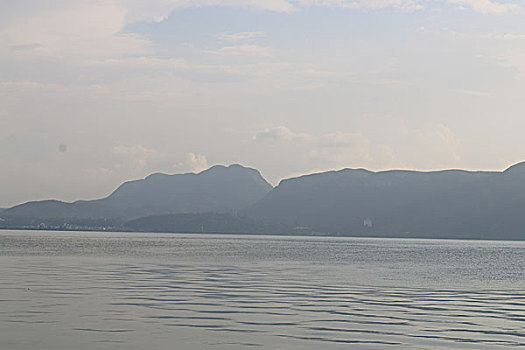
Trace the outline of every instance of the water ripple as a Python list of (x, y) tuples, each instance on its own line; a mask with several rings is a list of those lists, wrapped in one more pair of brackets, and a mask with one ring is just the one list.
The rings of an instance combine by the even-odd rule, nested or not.
[[(160, 239), (167, 248), (150, 238), (160, 250), (151, 257), (133, 254), (93, 256), (35, 254), (36, 247), (31, 254), (0, 256), (0, 329), (2, 333), (0, 348), (41, 349), (67, 348), (84, 349), (98, 348), (92, 344), (109, 345), (114, 349), (172, 348), (175, 343), (182, 349), (220, 349), (262, 347), (288, 349), (348, 348), (367, 349), (401, 348), (405, 349), (468, 348), (484, 349), (525, 347), (525, 298), (522, 280), (518, 279), (484, 288), (468, 283), (428, 284), (417, 269), (408, 270), (412, 279), (406, 283), (400, 278), (390, 283), (373, 281), (385, 267), (381, 264), (375, 272), (363, 275), (358, 263), (341, 266), (315, 264), (315, 256), (309, 263), (299, 264), (284, 260), (260, 262), (238, 262), (218, 259), (211, 250), (209, 259), (191, 259), (190, 252), (174, 249), (174, 242), (164, 238)], [(212, 241), (216, 250), (234, 247), (239, 238), (225, 238)], [(142, 238), (134, 246), (128, 242), (126, 246), (137, 249), (148, 239)], [(178, 244), (189, 244), (194, 238), (178, 238)], [(303, 245), (311, 250), (315, 241), (304, 241)], [(363, 254), (349, 243), (346, 248), (358, 254)], [(386, 246), (384, 255), (402, 249), (397, 245), (391, 252)], [(280, 242), (285, 245), (299, 243), (295, 240)], [(439, 265), (426, 262), (430, 270)], [(112, 244), (111, 238), (105, 237), (105, 244)], [(162, 259), (156, 259), (157, 254), (165, 254)], [(56, 238), (57, 242), (73, 238)], [(372, 241), (371, 246), (377, 247), (378, 241)], [(418, 241), (418, 246), (430, 248)], [(88, 241), (95, 238), (78, 237)], [(469, 250), (463, 246), (461, 254)]]

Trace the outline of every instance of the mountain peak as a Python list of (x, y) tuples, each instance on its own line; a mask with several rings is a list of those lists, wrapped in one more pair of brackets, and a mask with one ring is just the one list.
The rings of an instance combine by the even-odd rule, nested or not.
[(199, 174), (216, 171), (227, 170), (239, 170), (258, 171), (255, 169), (243, 166), (243, 165), (235, 163), (236, 164), (224, 165), (220, 164), (214, 165), (209, 168), (198, 173), (196, 174)]
[(88, 218), (114, 218), (127, 219), (150, 215), (157, 215), (179, 213), (200, 213), (207, 212), (230, 213), (241, 209), (256, 202), (268, 193), (273, 188), (261, 175), (257, 170), (244, 167), (238, 164), (234, 164), (229, 166), (217, 165), (199, 173), (172, 174), (154, 173), (143, 179), (125, 182), (106, 198), (93, 201), (79, 201), (74, 203), (32, 202), (7, 211), (10, 214), (20, 216), (63, 218), (79, 217)]

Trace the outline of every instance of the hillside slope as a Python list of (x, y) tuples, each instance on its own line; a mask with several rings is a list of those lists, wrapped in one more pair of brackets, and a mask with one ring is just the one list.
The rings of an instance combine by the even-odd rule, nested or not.
[(395, 171), (373, 172), (362, 169), (347, 169), (310, 175), (284, 180), (265, 197), (245, 210), (242, 214), (268, 221), (307, 227), (314, 231), (326, 233), (336, 233), (363, 236), (422, 237), (458, 238), (525, 239), (525, 163), (520, 163), (502, 172), (471, 172), (459, 170), (450, 170), (433, 172)]
[(67, 203), (53, 200), (30, 202), (7, 209), (2, 214), (2, 218), (22, 218), (45, 219), (53, 218), (82, 219), (116, 218), (126, 220), (151, 215), (155, 215), (179, 213), (200, 213), (207, 212), (228, 213), (237, 211), (256, 202), (271, 190), (271, 186), (261, 175), (257, 170), (237, 165), (226, 166), (215, 166), (202, 172), (170, 175), (164, 174), (152, 174), (144, 179), (126, 182), (106, 198), (90, 201), (79, 201), (72, 203)]

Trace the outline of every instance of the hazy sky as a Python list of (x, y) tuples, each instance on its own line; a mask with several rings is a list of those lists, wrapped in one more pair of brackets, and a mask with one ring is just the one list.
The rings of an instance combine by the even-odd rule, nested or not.
[(8, 206), (32, 199), (54, 198), (66, 200), (97, 198), (109, 194), (120, 182), (158, 172), (172, 173), (201, 170), (211, 165), (237, 163), (257, 168), (274, 184), (284, 177), (315, 171), (348, 167), (434, 169), (443, 168), (502, 169), (525, 158), (525, 4), (521, 1), (481, 0), (114, 0), (87, 1), (56, 0), (0, 1), (0, 206)]

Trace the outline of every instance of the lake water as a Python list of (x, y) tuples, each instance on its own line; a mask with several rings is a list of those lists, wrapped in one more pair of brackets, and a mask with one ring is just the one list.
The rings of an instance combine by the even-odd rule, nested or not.
[(525, 348), (525, 242), (462, 241), (258, 236), (17, 231), (0, 231), (0, 349), (350, 349), (476, 349)]

